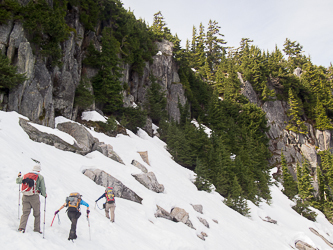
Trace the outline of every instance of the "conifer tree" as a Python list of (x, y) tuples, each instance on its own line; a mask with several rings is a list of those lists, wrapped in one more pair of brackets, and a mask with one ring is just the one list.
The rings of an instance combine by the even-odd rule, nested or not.
[(324, 130), (332, 130), (333, 128), (333, 127), (329, 118), (327, 117), (326, 112), (323, 106), (321, 101), (319, 100), (319, 96), (317, 99), (317, 104), (315, 110), (315, 127), (319, 130), (323, 131)]
[(297, 184), (294, 180), (288, 169), (285, 157), (283, 153), (281, 151), (281, 159), (282, 173), (284, 190), (283, 192), (289, 199), (293, 199), (293, 198), (297, 193)]
[(288, 112), (288, 117), (289, 115), (290, 119), (287, 126), (286, 127), (287, 130), (290, 130), (297, 133), (301, 133), (306, 134), (307, 132), (307, 128), (304, 123), (305, 122), (301, 120), (300, 116), (303, 115), (303, 111), (301, 103), (298, 99), (294, 94), (293, 90), (289, 87), (289, 99), (288, 101), (290, 108)]
[(298, 187), (299, 195), (303, 203), (305, 202), (307, 203), (313, 201), (314, 197), (314, 189), (312, 185), (312, 177), (310, 174), (309, 164), (307, 160), (303, 157), (302, 165), (301, 169), (299, 166), (297, 170), (298, 183)]
[(245, 216), (247, 216), (249, 212), (249, 208), (248, 207), (247, 202), (242, 196), (242, 189), (238, 182), (237, 178), (235, 175), (232, 181), (230, 194), (228, 196), (225, 200), (224, 203), (231, 208), (236, 211)]
[(207, 52), (206, 51), (207, 63), (209, 68), (212, 75), (214, 75), (217, 69), (217, 67), (225, 55), (225, 47), (222, 46), (227, 43), (226, 42), (223, 38), (224, 35), (220, 33), (220, 26), (218, 26), (218, 22), (216, 21), (209, 20), (208, 26), (207, 30), (205, 43)]
[(164, 30), (166, 26), (163, 15), (162, 15), (161, 11), (158, 11), (158, 12), (154, 14), (153, 25), (152, 23), (151, 29), (159, 40), (163, 39), (164, 37)]
[(204, 27), (202, 23), (200, 23), (199, 29), (199, 33), (197, 37), (196, 38), (196, 43), (195, 48), (196, 48), (194, 57), (195, 61), (195, 63), (194, 68), (200, 72), (204, 77), (205, 75), (205, 73), (203, 69), (202, 69), (205, 63), (206, 58), (205, 47), (205, 32)]

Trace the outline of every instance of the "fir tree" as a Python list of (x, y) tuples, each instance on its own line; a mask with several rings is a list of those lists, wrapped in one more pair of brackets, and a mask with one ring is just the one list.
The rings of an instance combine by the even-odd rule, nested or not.
[(312, 178), (310, 174), (310, 172), (309, 165), (307, 160), (303, 158), (302, 165), (302, 167), (297, 166), (298, 187), (299, 195), (303, 203), (305, 203), (313, 201), (314, 197), (314, 189), (312, 185)]
[(319, 96), (317, 99), (317, 104), (315, 110), (315, 118), (316, 116), (315, 123), (315, 127), (319, 130), (323, 131), (324, 130), (332, 130), (333, 128), (333, 127), (329, 118), (327, 117), (326, 112), (323, 106), (321, 101), (319, 100)]
[(230, 194), (228, 196), (225, 200), (224, 203), (231, 208), (241, 214), (245, 216), (247, 216), (249, 212), (249, 209), (247, 205), (247, 201), (242, 197), (242, 191), (241, 187), (238, 182), (237, 177), (235, 176), (232, 181)]
[(289, 87), (289, 101), (288, 101), (290, 108), (288, 112), (288, 117), (289, 115), (290, 119), (287, 126), (286, 127), (287, 130), (290, 130), (294, 132), (299, 133), (307, 134), (307, 128), (304, 123), (299, 116), (303, 115), (303, 111), (301, 103), (298, 99), (294, 94), (293, 90)]
[(283, 153), (281, 153), (281, 159), (282, 173), (284, 190), (283, 192), (289, 199), (293, 199), (293, 198), (297, 193), (297, 184), (294, 180), (288, 169), (285, 157)]

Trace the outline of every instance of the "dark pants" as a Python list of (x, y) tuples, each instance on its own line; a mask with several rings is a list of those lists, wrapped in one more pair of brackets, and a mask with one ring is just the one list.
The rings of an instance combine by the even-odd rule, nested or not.
[(77, 221), (78, 219), (81, 215), (81, 213), (77, 211), (69, 211), (67, 212), (69, 219), (70, 219), (72, 224), (71, 225), (71, 229), (69, 235), (69, 239), (68, 237), (69, 241), (71, 239), (76, 239), (77, 237), (76, 233)]

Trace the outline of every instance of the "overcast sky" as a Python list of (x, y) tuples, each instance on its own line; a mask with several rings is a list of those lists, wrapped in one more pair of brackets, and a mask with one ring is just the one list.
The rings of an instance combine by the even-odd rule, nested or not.
[(224, 34), (224, 38), (227, 42), (227, 46), (238, 47), (242, 38), (249, 38), (253, 40), (255, 45), (262, 49), (272, 51), (276, 44), (282, 51), (285, 38), (301, 43), (305, 55), (310, 55), (313, 63), (317, 65), (328, 67), (333, 60), (333, 0), (223, 0), (122, 0), (125, 8), (133, 10), (136, 18), (141, 18), (151, 25), (153, 21), (153, 15), (159, 11), (161, 11), (167, 25), (171, 29), (172, 35), (177, 33), (182, 42), (182, 46), (185, 47), (186, 38), (191, 40), (193, 24), (198, 29), (201, 22), (207, 28), (209, 19), (216, 20), (219, 24), (221, 33)]

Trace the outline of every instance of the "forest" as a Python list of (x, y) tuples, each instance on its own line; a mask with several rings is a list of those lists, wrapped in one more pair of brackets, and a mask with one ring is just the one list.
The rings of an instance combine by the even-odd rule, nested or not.
[[(212, 19), (205, 27), (201, 22), (198, 28), (193, 26), (192, 39), (186, 41), (186, 47), (182, 48), (178, 36), (171, 33), (161, 12), (156, 13), (151, 27), (142, 19), (137, 20), (131, 10), (125, 10), (120, 0), (54, 0), (52, 8), (45, 0), (30, 1), (26, 6), (21, 5), (15, 0), (1, 0), (0, 25), (12, 20), (21, 21), (28, 33), (36, 55), (47, 58), (50, 68), (61, 64), (61, 44), (76, 30), (66, 24), (66, 16), (74, 6), (78, 8), (81, 22), (87, 30), (94, 30), (97, 24), (101, 23), (102, 51), (97, 51), (91, 43), (87, 50), (87, 55), (83, 63), (98, 70), (98, 74), (92, 79), (93, 94), (87, 87), (87, 80), (83, 76), (79, 86), (76, 90), (75, 103), (81, 112), (94, 102), (109, 117), (108, 124), (101, 129), (111, 130), (115, 128), (115, 119), (127, 128), (136, 133), (137, 127), (144, 127), (147, 115), (158, 126), (161, 139), (167, 143), (169, 151), (177, 163), (194, 171), (197, 175), (195, 183), (198, 189), (209, 192), (214, 190), (224, 196), (227, 205), (245, 216), (249, 213), (246, 200), (250, 200), (257, 205), (261, 202), (269, 202), (271, 198), (269, 188), (276, 180), (271, 179), (269, 171), (273, 166), (269, 165), (270, 152), (268, 148), (269, 141), (266, 135), (269, 129), (264, 111), (241, 94), (241, 84), (238, 78), (238, 74), (251, 83), (261, 102), (285, 100), (291, 106), (288, 112), (289, 122), (284, 129), (303, 134), (309, 133), (305, 122), (312, 124), (315, 128), (322, 131), (332, 129), (333, 107), (332, 91), (333, 71), (332, 64), (329, 68), (313, 65), (310, 57), (305, 56), (302, 45), (298, 42), (286, 38), (282, 49), (276, 47), (274, 51), (264, 51), (257, 47), (250, 38), (243, 38), (238, 47), (228, 47), (218, 23)], [(124, 108), (121, 91), (129, 88), (120, 84), (121, 70), (120, 65), (125, 62), (131, 64), (133, 71), (142, 74), (145, 62), (152, 62), (152, 57), (157, 53), (154, 41), (170, 40), (174, 45), (174, 59), (179, 67), (179, 76), (184, 88), (188, 102), (183, 106), (179, 106), (181, 113), (180, 123), (169, 119), (166, 109), (166, 97), (156, 79), (152, 76), (147, 101), (142, 106), (135, 108)], [(312, 184), (313, 176), (305, 159), (297, 164), (297, 179), (294, 179), (289, 171), (283, 153), (281, 158), (282, 174), (279, 179), (284, 184), (284, 193), (296, 203), (295, 210), (310, 219), (315, 220), (315, 214), (309, 209), (309, 205), (319, 209), (332, 221), (333, 209), (333, 156), (328, 150), (320, 152), (321, 163), (317, 168), (319, 191), (316, 196)], [(16, 73), (16, 68), (9, 59), (0, 55), (0, 91), (6, 92), (26, 80), (25, 75)], [(213, 131), (209, 137), (205, 132), (203, 124)], [(295, 68), (303, 69), (300, 77), (294, 74)], [(199, 130), (190, 122), (194, 119), (200, 124)]]

